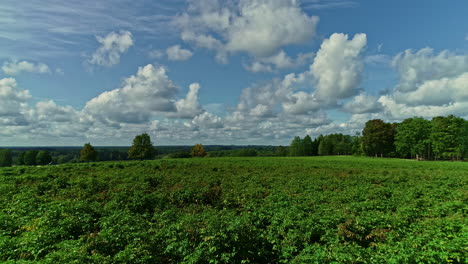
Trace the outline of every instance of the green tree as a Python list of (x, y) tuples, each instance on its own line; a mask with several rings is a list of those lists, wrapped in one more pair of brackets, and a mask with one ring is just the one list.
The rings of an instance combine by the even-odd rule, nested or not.
[(408, 158), (419, 158), (430, 159), (430, 141), (431, 125), (430, 121), (424, 119), (419, 117), (410, 118), (403, 120), (403, 122), (399, 124), (395, 134), (395, 146), (396, 150), (401, 157)]
[(39, 165), (45, 165), (49, 164), (52, 160), (52, 158), (49, 152), (50, 151), (42, 150), (40, 151), (39, 151), (36, 157), (36, 163)]
[(357, 132), (351, 139), (351, 143), (352, 147), (351, 150), (353, 155), (360, 156), (364, 154), (364, 153), (362, 149), (362, 139), (359, 132)]
[(191, 150), (191, 156), (194, 157), (205, 157), (207, 154), (202, 144), (197, 144), (193, 146)]
[(298, 136), (296, 136), (291, 143), (289, 150), (290, 157), (291, 156), (304, 156), (304, 150), (303, 143), (300, 137)]
[(20, 152), (16, 161), (16, 164), (19, 165), (25, 165), (25, 152), (23, 151), (24, 152)]
[(432, 149), (436, 159), (460, 159), (463, 155), (464, 135), (464, 126), (465, 120), (461, 118), (450, 115), (446, 117), (439, 116), (432, 119), (431, 124), (432, 125), (431, 130), (430, 138)]
[(128, 152), (128, 157), (131, 159), (141, 159), (139, 160), (147, 159), (153, 159), (156, 153), (156, 149), (154, 148), (149, 135), (146, 133), (142, 133), (144, 134), (138, 135), (134, 138), (133, 143)]
[(394, 150), (394, 141), (395, 125), (385, 122), (379, 119), (375, 119), (367, 122), (366, 123), (362, 133), (362, 144), (364, 152), (369, 156), (389, 156)]
[(318, 155), (323, 156), (332, 155), (333, 145), (331, 144), (331, 140), (329, 136), (327, 135), (328, 136), (324, 136), (322, 140), (321, 139), (318, 148)]
[(0, 150), (0, 167), (8, 167), (12, 166), (12, 155), (10, 150), (8, 149), (4, 149)]
[(305, 156), (312, 156), (313, 152), (313, 143), (311, 137), (308, 135), (306, 135), (303, 140), (302, 143), (303, 143), (304, 155)]
[(280, 146), (276, 148), (275, 152), (275, 156), (277, 156), (282, 157), (287, 156), (288, 152), (288, 151), (287, 147), (281, 146)]
[(94, 147), (89, 143), (86, 143), (80, 151), (80, 161), (88, 162), (92, 161), (96, 161), (97, 159), (98, 154)]
[(468, 158), (468, 120), (465, 120), (462, 131), (461, 135), (460, 144), (461, 151), (465, 159)]
[(24, 156), (24, 164), (27, 165), (33, 166), (36, 165), (36, 159), (38, 152), (37, 150), (29, 150), (31, 151), (27, 151)]

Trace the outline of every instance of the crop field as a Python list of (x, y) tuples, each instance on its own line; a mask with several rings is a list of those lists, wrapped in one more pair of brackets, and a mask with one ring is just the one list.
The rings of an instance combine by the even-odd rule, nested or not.
[(0, 262), (5, 263), (466, 263), (468, 247), (467, 206), (468, 196), (468, 162), (422, 162), (406, 160), (347, 157), (257, 158), (211, 158), (69, 164), (54, 166), (33, 167), (19, 166), (0, 169)]

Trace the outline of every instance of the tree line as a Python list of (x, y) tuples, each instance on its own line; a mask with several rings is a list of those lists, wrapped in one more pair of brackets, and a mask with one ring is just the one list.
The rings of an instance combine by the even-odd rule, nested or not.
[(446, 117), (438, 116), (429, 120), (419, 117), (408, 118), (399, 123), (387, 123), (380, 119), (369, 120), (365, 125), (361, 135), (352, 136), (340, 134), (321, 135), (313, 140), (307, 135), (302, 139), (297, 136), (293, 139), (288, 149), (281, 146), (277, 149), (277, 156), (314, 156), (337, 155), (365, 155), (375, 157), (393, 157), (426, 160), (461, 160), (468, 157), (468, 121), (461, 118), (450, 115)]
[[(283, 146), (275, 147), (260, 147), (250, 146), (246, 148), (213, 150), (208, 153), (200, 143), (190, 149), (168, 153), (168, 158), (215, 157), (242, 157), (265, 156), (316, 156), (339, 155), (365, 155), (375, 157), (393, 157), (426, 160), (460, 160), (468, 158), (468, 120), (450, 115), (446, 117), (438, 116), (429, 120), (419, 117), (408, 118), (399, 123), (387, 123), (380, 119), (369, 120), (365, 125), (361, 133), (352, 136), (339, 133), (319, 136), (313, 139), (308, 135), (303, 138), (296, 136), (288, 147)], [(85, 162), (101, 160), (153, 159), (158, 153), (147, 133), (135, 136), (131, 147), (127, 150), (123, 149), (114, 149), (98, 152), (90, 143), (86, 143), (81, 150), (76, 160), (70, 155), (60, 155), (57, 159), (53, 159), (51, 153), (47, 150), (32, 150), (20, 152), (16, 160), (16, 165), (43, 165), (70, 162)], [(13, 155), (11, 151), (3, 148), (0, 152), (0, 167), (13, 166)]]
[[(126, 159), (143, 160), (154, 159), (158, 152), (151, 141), (150, 136), (146, 133), (136, 136), (133, 141), (132, 146), (128, 149), (127, 156), (122, 158), (122, 152), (114, 150), (112, 151), (107, 151), (106, 156), (114, 157), (118, 160)], [(51, 154), (48, 150), (29, 150), (20, 152), (16, 160), (16, 165), (27, 165), (31, 166), (40, 165), (46, 165), (55, 164)], [(79, 152), (79, 162), (91, 162), (100, 160), (101, 153), (98, 152), (90, 143), (86, 143)], [(203, 157), (208, 156), (208, 154), (205, 150), (203, 144), (197, 144), (191, 148), (191, 152), (181, 152), (171, 153), (170, 157), (174, 158)], [(13, 153), (8, 149), (2, 149), (0, 152), (0, 167), (8, 167), (13, 165)], [(60, 161), (60, 156), (57, 163), (65, 163)]]

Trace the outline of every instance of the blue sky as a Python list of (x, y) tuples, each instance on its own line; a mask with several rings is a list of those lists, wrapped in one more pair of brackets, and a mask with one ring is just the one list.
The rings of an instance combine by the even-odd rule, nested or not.
[(295, 135), (338, 133), (353, 134), (360, 131), (367, 120), (377, 118), (392, 122), (415, 116), (431, 117), (451, 114), (468, 118), (468, 2), (463, 0), (444, 1), (274, 0), (235, 0), (91, 1), (31, 0), (27, 1), (3, 0), (0, 4), (0, 146), (81, 145), (89, 141), (94, 145), (128, 145), (136, 134), (148, 132), (156, 145), (202, 144), (288, 144)]

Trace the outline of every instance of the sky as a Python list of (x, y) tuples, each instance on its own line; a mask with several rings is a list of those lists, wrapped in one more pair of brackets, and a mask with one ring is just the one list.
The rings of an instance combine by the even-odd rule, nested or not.
[(416, 0), (194, 0), (91, 0), (73, 1), (51, 0), (1, 0), (0, 5), (0, 146), (78, 146), (88, 142), (97, 146), (127, 146), (137, 134), (148, 133), (155, 145), (192, 145), (196, 143), (227, 145), (288, 145), (294, 136), (340, 133), (353, 135), (361, 131), (366, 121), (378, 118), (394, 123), (415, 116), (426, 117), (454, 115), (468, 119), (468, 0)]

